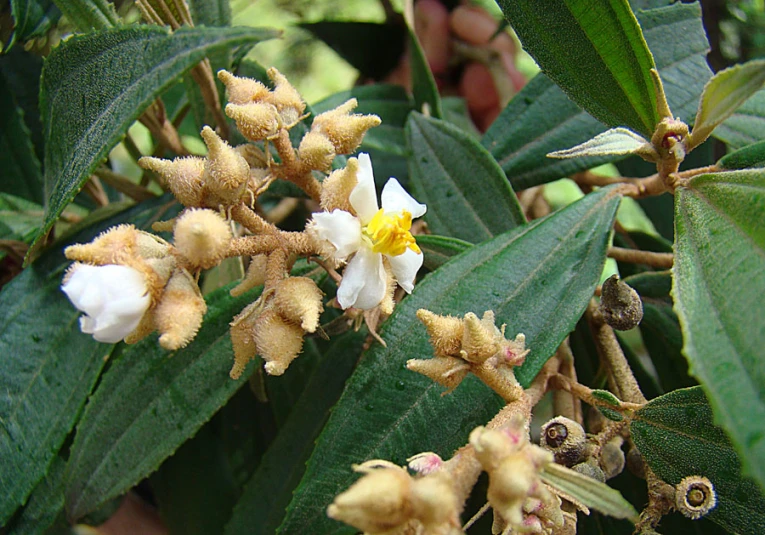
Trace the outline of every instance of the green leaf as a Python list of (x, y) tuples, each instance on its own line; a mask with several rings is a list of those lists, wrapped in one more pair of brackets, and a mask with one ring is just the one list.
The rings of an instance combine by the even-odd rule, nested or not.
[(439, 119), (443, 118), (443, 113), (440, 96), (432, 71), (430, 69), (426, 56), (412, 27), (408, 27), (409, 58), (411, 71), (412, 92), (415, 102), (416, 109), (422, 113), (426, 113), (435, 118)]
[(433, 271), (450, 260), (454, 256), (463, 252), (472, 247), (472, 244), (459, 239), (432, 235), (416, 235), (417, 243), (424, 255), (424, 264), (425, 268)]
[(275, 532), (285, 514), (285, 509), (290, 502), (293, 491), (300, 481), (315, 441), (325, 422), (330, 409), (338, 400), (346, 382), (357, 362), (364, 338), (355, 332), (337, 339), (322, 355), (322, 359), (305, 385), (303, 392), (290, 414), (289, 418), (263, 457), (256, 472), (246, 485), (225, 530), (225, 535), (250, 534), (270, 534)]
[(228, 375), (233, 361), (229, 329), (231, 318), (255, 298), (251, 292), (237, 298), (228, 296), (228, 287), (208, 295), (208, 310), (202, 327), (192, 343), (184, 349), (170, 353), (160, 347), (154, 335), (124, 350), (104, 375), (98, 388), (91, 398), (78, 426), (66, 472), (66, 503), (69, 517), (77, 519), (94, 510), (107, 501), (123, 493), (152, 472), (186, 440), (192, 436), (236, 391), (246, 380), (249, 373), (245, 372), (239, 380), (231, 380)]
[(14, 21), (14, 28), (8, 44), (5, 51), (6, 51), (17, 42), (23, 42), (35, 37), (43, 35), (47, 32), (49, 28), (57, 22), (61, 15), (60, 11), (54, 4), (52, 0), (11, 0), (11, 11)]
[[(43, 161), (43, 139), (38, 100), (42, 65), (42, 59), (20, 47), (16, 47), (8, 52), (0, 55), (0, 75), (4, 80), (17, 105), (22, 110), (24, 121), (30, 133), (30, 137), (39, 161)], [(42, 188), (40, 188), (39, 197), (36, 202), (43, 203)]]
[(752, 170), (700, 175), (690, 180), (689, 187), (676, 190), (676, 233), (673, 294), (685, 344), (683, 350), (690, 363), (692, 373), (705, 388), (715, 412), (716, 421), (728, 432), (742, 459), (745, 472), (765, 487), (765, 369), (762, 365), (762, 349), (765, 345), (765, 332), (762, 321), (765, 311), (765, 229), (761, 223), (765, 217), (765, 170)]
[(655, 67), (653, 58), (643, 37), (639, 24), (625, 0), (593, 0), (585, 3), (574, 0), (560, 0), (542, 3), (535, 0), (497, 0), (500, 6), (519, 37), (525, 49), (532, 55), (543, 71), (564, 90), (571, 99), (596, 118), (611, 127), (625, 126), (650, 138), (660, 118), (657, 109), (657, 93), (650, 76), (650, 70)]
[[(554, 160), (546, 158), (547, 153), (582, 143), (605, 131), (606, 127), (575, 104), (546, 76), (539, 74), (517, 94), (485, 134), (482, 143), (498, 161), (517, 191), (553, 180), (618, 159), (614, 156), (589, 157), (573, 160)], [(709, 47), (701, 21), (701, 9), (698, 3), (688, 4), (678, 2), (668, 7), (637, 12), (646, 42), (653, 51), (669, 102), (675, 115), (687, 122), (692, 121), (703, 86), (711, 74), (705, 58)]]
[(47, 474), (34, 489), (22, 511), (10, 523), (8, 532), (17, 535), (35, 535), (43, 532), (54, 523), (57, 517), (64, 507), (63, 486), (63, 477), (65, 462), (61, 457), (55, 457), (48, 470)]
[(163, 28), (147, 25), (99, 32), (67, 40), (52, 52), (45, 64), (41, 92), (41, 105), (46, 146), (45, 166), (45, 185), (48, 202), (45, 220), (39, 237), (46, 233), (107, 153), (125, 134), (128, 128), (154, 99), (209, 53), (241, 44), (260, 41), (276, 35), (273, 31), (253, 28), (184, 28), (172, 34)]
[(423, 307), (439, 314), (460, 315), (494, 309), (498, 324), (506, 323), (508, 336), (523, 332), (531, 352), (516, 376), (527, 386), (583, 314), (601, 272), (618, 199), (609, 188), (593, 193), (562, 210), (475, 246), (418, 283), (412, 294), (400, 303), (380, 333), (388, 348), (377, 345), (365, 353), (318, 440), (304, 476), (280, 528), (280, 533), (347, 533), (349, 529), (326, 517), (325, 510), (334, 497), (356, 479), (349, 465), (380, 457), (402, 465), (406, 458), (421, 451), (433, 451), (446, 458), (467, 441), (469, 430), (486, 423), (503, 404), (499, 398), (474, 377), (468, 376), (454, 392), (442, 398), (443, 388), (403, 367), (409, 358), (429, 358), (432, 354), (424, 326), (416, 319), (416, 311)]
[(429, 206), (425, 218), (432, 232), (474, 243), (483, 241), (523, 223), (525, 219), (517, 199), (502, 171), (490, 154), (471, 136), (458, 128), (442, 121), (426, 117), (418, 113), (412, 113), (406, 127), (407, 140), (412, 156), (409, 160), (411, 189), (415, 198)]
[[(98, 343), (91, 336), (81, 333), (78, 326), (79, 313), (60, 290), (61, 279), (69, 262), (61, 255), (62, 246), (44, 255), (4, 287), (0, 295), (0, 308), (3, 312), (0, 322), (0, 414), (0, 456), (3, 460), (3, 469), (0, 473), (0, 524), (4, 524), (42, 478), (78, 417), (80, 411), (95, 382), (112, 346)], [(109, 226), (128, 221), (142, 227), (150, 225), (150, 220), (161, 201), (155, 201), (140, 205), (73, 237), (72, 241), (87, 242)]]
[(700, 386), (671, 392), (653, 400), (634, 414), (630, 426), (631, 436), (651, 469), (663, 480), (672, 485), (678, 484), (685, 476), (698, 475), (706, 477), (713, 483), (717, 497), (717, 505), (706, 517), (732, 532), (747, 535), (758, 535), (765, 532), (765, 499), (755, 483), (741, 475), (739, 467), (740, 461), (724, 432), (713, 424), (712, 410)]
[(403, 25), (394, 23), (386, 23), (326, 21), (312, 23), (300, 23), (300, 27), (305, 29), (324, 42), (351, 65), (359, 71), (363, 78), (370, 78), (374, 80), (382, 80), (398, 65), (404, 55), (406, 30)]
[(715, 129), (712, 134), (716, 138), (725, 142), (730, 148), (735, 149), (760, 141), (765, 137), (765, 91), (761, 90), (748, 100), (733, 113), (733, 115)]
[(80, 32), (87, 32), (90, 30), (100, 30), (110, 28), (119, 24), (120, 20), (116, 13), (113, 5), (106, 0), (53, 0), (56, 5), (66, 17), (70, 21), (75, 25)]
[(614, 128), (608, 130), (581, 144), (568, 149), (551, 152), (547, 156), (551, 158), (574, 158), (592, 156), (621, 155), (634, 154), (649, 142), (642, 137), (625, 128)]
[(0, 167), (3, 171), (3, 177), (0, 187), (0, 191), (40, 203), (42, 202), (42, 171), (31, 141), (31, 134), (24, 122), (22, 110), (17, 105), (4, 76), (0, 76)]
[(591, 508), (615, 518), (636, 520), (638, 515), (633, 506), (616, 490), (601, 482), (558, 464), (552, 463), (545, 467), (541, 474), (541, 479), (547, 484), (566, 493)]
[(718, 167), (727, 170), (735, 170), (760, 167), (765, 167), (765, 141), (761, 141), (747, 146), (726, 155), (717, 162)]
[(765, 82), (765, 60), (754, 60), (743, 64), (734, 66), (719, 72), (712, 77), (706, 85), (702, 94), (692, 132), (689, 136), (689, 150), (704, 141), (718, 125), (733, 114), (740, 106), (760, 89)]
[(189, 0), (188, 3), (192, 18), (196, 26), (218, 27), (231, 26), (231, 11), (230, 0)]

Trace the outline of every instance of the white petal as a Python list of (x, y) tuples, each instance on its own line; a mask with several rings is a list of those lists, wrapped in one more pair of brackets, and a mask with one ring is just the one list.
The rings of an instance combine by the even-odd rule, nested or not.
[(426, 213), (426, 205), (419, 203), (410, 195), (409, 195), (395, 178), (390, 178), (384, 187), (381, 196), (382, 206), (386, 213), (398, 213), (404, 210), (408, 211), (414, 218), (420, 217)]
[(414, 284), (414, 279), (423, 262), (424, 256), (422, 253), (417, 253), (408, 248), (405, 252), (397, 256), (390, 256), (386, 255), (390, 263), (391, 269), (398, 283), (408, 294), (412, 292)]
[(358, 155), (359, 166), (357, 177), (357, 184), (352, 191), (349, 197), (350, 202), (363, 224), (368, 223), (379, 209), (376, 192), (373, 170), (370, 157), (365, 152)]
[(345, 211), (337, 209), (330, 213), (324, 212), (315, 213), (313, 216), (313, 223), (310, 230), (320, 239), (329, 241), (335, 247), (336, 251), (334, 257), (338, 260), (342, 261), (351, 254), (358, 250), (361, 245), (362, 238), (361, 231), (361, 224), (358, 218)]
[(386, 277), (382, 261), (382, 254), (374, 253), (368, 247), (362, 247), (350, 261), (344, 270), (343, 277), (337, 292), (337, 299), (343, 310), (352, 307), (368, 310), (376, 307), (382, 300), (385, 295), (386, 287)]

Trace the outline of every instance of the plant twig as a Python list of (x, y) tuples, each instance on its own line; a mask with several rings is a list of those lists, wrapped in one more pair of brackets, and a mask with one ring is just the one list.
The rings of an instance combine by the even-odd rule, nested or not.
[(659, 268), (668, 269), (672, 268), (674, 256), (672, 253), (662, 253), (617, 247), (610, 247), (607, 252), (607, 256), (617, 261), (638, 264), (643, 264)]
[(138, 202), (154, 198), (157, 196), (147, 189), (133, 182), (128, 178), (120, 174), (114, 172), (106, 168), (100, 168), (93, 173), (105, 183), (113, 187), (118, 191), (126, 195), (132, 199)]

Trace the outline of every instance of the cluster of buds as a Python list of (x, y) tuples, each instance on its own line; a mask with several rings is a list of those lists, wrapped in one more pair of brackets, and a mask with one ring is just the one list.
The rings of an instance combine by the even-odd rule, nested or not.
[(408, 534), (433, 535), (452, 535), (462, 533), (459, 522), (459, 514), (461, 507), (456, 496), (451, 476), (445, 470), (434, 470), (425, 474), (419, 473), (412, 476), (405, 469), (387, 461), (374, 460), (352, 468), (365, 475), (346, 491), (337, 496), (326, 512), (330, 517), (351, 525), (367, 534), (403, 535)]
[(529, 351), (525, 347), (525, 336), (519, 333), (512, 341), (505, 338), (505, 324), (500, 328), (496, 328), (494, 312), (486, 311), (480, 320), (474, 313), (468, 313), (462, 318), (438, 315), (424, 309), (419, 309), (416, 316), (424, 323), (434, 350), (434, 358), (425, 360), (412, 359), (407, 362), (408, 369), (425, 375), (447, 388), (449, 392), (456, 388), (470, 371), (474, 373), (508, 401), (516, 400), (522, 393), (522, 388), (515, 378), (513, 368), (522, 364)]
[(541, 480), (540, 475), (545, 466), (553, 462), (553, 454), (529, 442), (525, 419), (517, 415), (505, 427), (498, 429), (488, 429), (481, 427), (474, 429), (469, 439), (478, 460), (489, 476), (488, 501), (494, 511), (493, 533), (543, 533), (547, 534), (558, 533), (564, 526), (564, 519), (561, 510), (561, 501)]

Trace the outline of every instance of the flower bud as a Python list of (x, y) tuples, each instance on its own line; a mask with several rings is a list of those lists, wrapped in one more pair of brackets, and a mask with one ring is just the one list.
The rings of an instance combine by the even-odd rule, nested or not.
[(335, 154), (334, 147), (327, 137), (320, 133), (314, 132), (308, 132), (301, 140), (298, 150), (298, 155), (301, 161), (311, 169), (326, 173), (331, 169)]
[(265, 370), (269, 375), (282, 375), (302, 350), (303, 340), (303, 329), (297, 325), (286, 321), (272, 308), (262, 313), (255, 322), (252, 335), (258, 353), (266, 363)]
[(481, 321), (474, 313), (467, 313), (464, 318), (464, 334), (462, 340), (462, 354), (464, 359), (477, 364), (482, 363), (499, 352), (500, 347), (498, 342), (504, 338), (494, 324), (494, 315), (492, 311), (486, 311)]
[(203, 206), (204, 193), (203, 180), (205, 162), (204, 158), (190, 156), (190, 157), (177, 158), (171, 161), (152, 157), (143, 157), (138, 160), (139, 167), (153, 171), (160, 176), (178, 201), (186, 207), (198, 207)]
[(413, 516), (427, 528), (431, 527), (435, 529), (442, 526), (459, 526), (459, 504), (454, 489), (454, 484), (450, 475), (445, 472), (436, 472), (412, 481), (411, 490), (411, 504)]
[(208, 156), (205, 165), (205, 185), (221, 204), (228, 205), (235, 204), (240, 201), (250, 177), (250, 167), (245, 159), (216, 134), (210, 127), (205, 126), (201, 134), (209, 150)]
[(235, 104), (245, 104), (262, 101), (266, 98), (270, 92), (268, 88), (263, 84), (256, 80), (244, 77), (238, 77), (225, 70), (220, 70), (217, 74), (218, 78), (225, 85), (228, 92), (228, 102)]
[(358, 183), (357, 176), (359, 165), (357, 158), (349, 158), (344, 168), (335, 170), (322, 182), (321, 201), (321, 208), (327, 212), (331, 212), (336, 209), (342, 210), (355, 215), (355, 211), (350, 203), (350, 194)]
[(440, 456), (432, 452), (423, 452), (407, 459), (408, 467), (411, 470), (421, 475), (427, 475), (436, 471), (442, 467), (444, 462)]
[(234, 355), (234, 363), (230, 372), (230, 377), (235, 380), (239, 379), (249, 361), (253, 359), (257, 353), (257, 349), (253, 335), (255, 323), (259, 317), (262, 309), (261, 300), (259, 299), (244, 308), (233, 320), (230, 324), (230, 333)]
[(570, 467), (582, 461), (586, 453), (586, 436), (584, 430), (581, 425), (574, 421), (563, 416), (559, 416), (549, 421), (542, 426), (541, 435), (541, 446), (546, 450), (552, 452), (557, 463)]
[(600, 310), (606, 323), (615, 329), (624, 331), (632, 329), (639, 324), (643, 316), (643, 308), (641, 299), (635, 290), (625, 283), (619, 280), (618, 275), (613, 275), (603, 283), (601, 297)]
[(695, 520), (701, 518), (714, 508), (717, 503), (715, 490), (713, 485), (710, 480), (705, 477), (699, 476), (689, 476), (682, 479), (675, 489), (675, 503), (677, 510), (687, 517)]
[(304, 331), (311, 333), (315, 332), (319, 324), (319, 318), (323, 308), (322, 298), (323, 294), (314, 281), (305, 277), (290, 277), (279, 282), (276, 288), (274, 302), (275, 306), (279, 313), (285, 320), (301, 326)]
[(184, 270), (177, 270), (170, 279), (167, 285), (158, 305), (154, 311), (154, 320), (160, 335), (159, 342), (162, 347), (169, 350), (176, 350), (186, 346), (195, 336), (202, 324), (203, 317), (207, 309), (206, 304), (194, 279)]
[(235, 297), (241, 295), (258, 286), (264, 284), (266, 276), (267, 260), (267, 255), (262, 254), (252, 257), (245, 276), (239, 284), (230, 290), (229, 294)]
[(177, 250), (192, 265), (196, 268), (208, 269), (220, 263), (225, 256), (232, 238), (230, 226), (218, 213), (208, 209), (192, 209), (184, 212), (177, 221), (174, 230), (174, 244)]
[(241, 105), (233, 104), (228, 104), (225, 109), (226, 114), (236, 122), (237, 128), (245, 137), (251, 141), (261, 141), (276, 135), (279, 129), (278, 111), (274, 105), (267, 103), (253, 103)]
[(274, 82), (275, 87), (270, 97), (270, 101), (277, 109), (285, 126), (289, 128), (297, 123), (305, 110), (306, 105), (299, 93), (281, 73), (276, 68), (272, 67), (267, 70), (268, 77)]
[(132, 225), (118, 225), (107, 230), (98, 235), (94, 240), (86, 244), (75, 244), (65, 248), (65, 254), (68, 259), (98, 265), (117, 264), (137, 254), (138, 230)]
[(466, 376), (469, 370), (469, 366), (461, 359), (454, 357), (437, 356), (431, 359), (411, 359), (407, 361), (406, 367), (410, 370), (428, 377), (448, 389), (444, 394), (451, 392), (459, 385)]
[(464, 334), (464, 323), (462, 319), (450, 316), (443, 316), (437, 315), (425, 309), (419, 309), (417, 312), (417, 317), (425, 326), (430, 338), (430, 342), (434, 349), (435, 356), (459, 356), (462, 345), (462, 341)]
[(492, 507), (509, 523), (516, 526), (523, 523), (523, 504), (533, 488), (539, 481), (538, 474), (534, 467), (523, 454), (517, 453), (508, 457), (495, 469), (489, 473), (489, 486), (487, 492), (487, 497)]
[(381, 122), (380, 117), (373, 115), (349, 114), (355, 108), (359, 102), (354, 98), (334, 109), (321, 114), (314, 119), (311, 130), (324, 134), (334, 144), (336, 154), (349, 154), (355, 151), (360, 145), (366, 132), (371, 128), (378, 126)]

